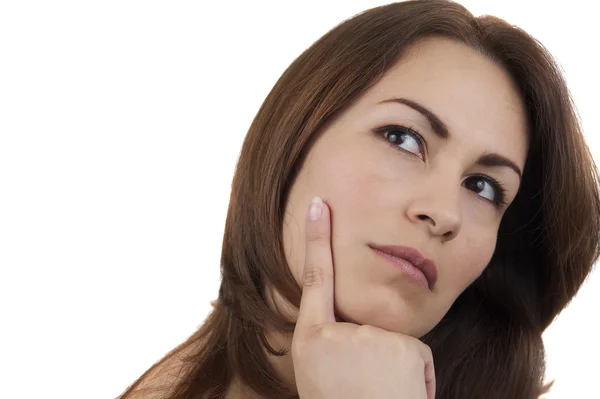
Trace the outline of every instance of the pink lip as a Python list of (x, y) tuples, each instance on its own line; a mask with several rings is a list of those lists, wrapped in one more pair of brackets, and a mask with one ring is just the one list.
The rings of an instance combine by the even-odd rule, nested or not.
[(370, 247), (379, 255), (384, 257), (393, 262), (418, 281), (419, 280), (432, 291), (437, 279), (437, 268), (435, 264), (432, 260), (425, 257), (419, 250), (410, 247), (386, 245), (382, 246), (371, 244)]

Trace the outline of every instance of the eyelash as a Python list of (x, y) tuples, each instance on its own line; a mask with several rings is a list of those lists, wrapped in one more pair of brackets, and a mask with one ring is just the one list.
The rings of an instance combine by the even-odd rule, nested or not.
[[(415, 128), (397, 125), (387, 125), (373, 130), (374, 131), (394, 149), (399, 150), (421, 159), (421, 157), (409, 151), (399, 147), (395, 144), (390, 142), (386, 136), (385, 138), (385, 133), (389, 133), (395, 131), (413, 136), (418, 142), (420, 151), (424, 153), (425, 141), (421, 135), (414, 129)], [(501, 183), (489, 176), (479, 174), (471, 176), (471, 178), (478, 177), (488, 182), (493, 187), (496, 194), (495, 196), (495, 200), (490, 200), (475, 193), (477, 197), (492, 204), (497, 208), (507, 204), (505, 200), (506, 196), (506, 189)]]

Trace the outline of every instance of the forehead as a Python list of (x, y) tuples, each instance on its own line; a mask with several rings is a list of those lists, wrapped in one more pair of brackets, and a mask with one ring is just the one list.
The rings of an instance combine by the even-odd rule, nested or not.
[(395, 104), (380, 105), (380, 101), (398, 97), (407, 98), (422, 104), (436, 114), (448, 127), (452, 140), (464, 141), (468, 140), (470, 146), (499, 152), (517, 162), (520, 166), (524, 165), (527, 148), (527, 128), (526, 113), (519, 92), (508, 74), (504, 69), (476, 51), (460, 43), (445, 38), (428, 38), (410, 48), (396, 65), (387, 72), (384, 76), (365, 96), (357, 105), (367, 112), (375, 107), (388, 107), (390, 113), (414, 115), (414, 111)]

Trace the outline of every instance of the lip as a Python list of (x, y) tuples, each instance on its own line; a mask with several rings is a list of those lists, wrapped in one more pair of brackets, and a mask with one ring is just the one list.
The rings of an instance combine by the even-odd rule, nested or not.
[(438, 277), (438, 272), (434, 261), (426, 257), (417, 249), (410, 247), (391, 245), (381, 245), (369, 244), (369, 247), (374, 250), (390, 255), (397, 258), (403, 259), (411, 263), (416, 268), (421, 271), (427, 280), (428, 286), (430, 291), (433, 290)]

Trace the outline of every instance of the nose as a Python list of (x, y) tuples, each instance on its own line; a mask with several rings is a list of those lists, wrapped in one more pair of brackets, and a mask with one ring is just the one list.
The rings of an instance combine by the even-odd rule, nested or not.
[(446, 178), (446, 183), (436, 183), (431, 181), (423, 189), (415, 192), (407, 211), (409, 219), (415, 224), (425, 226), (432, 236), (438, 236), (444, 241), (449, 241), (455, 238), (458, 234), (462, 225), (462, 213), (460, 201), (460, 184), (451, 187)]

